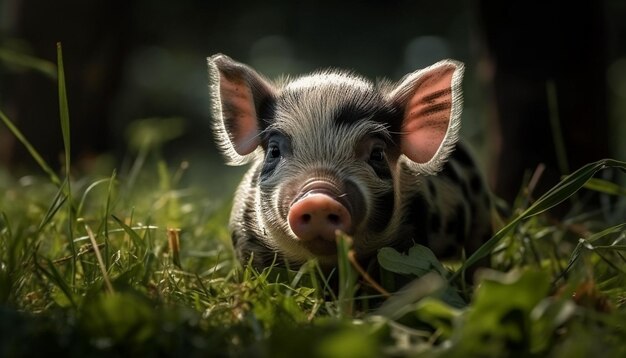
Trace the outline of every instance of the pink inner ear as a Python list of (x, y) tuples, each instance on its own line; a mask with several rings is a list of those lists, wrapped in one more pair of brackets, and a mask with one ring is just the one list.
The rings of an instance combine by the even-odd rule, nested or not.
[(425, 163), (431, 160), (443, 142), (450, 122), (452, 103), (452, 92), (451, 87), (452, 79), (455, 69), (454, 65), (451, 64), (436, 68), (418, 78), (413, 85), (413, 93), (409, 98), (405, 107), (405, 115), (402, 128), (403, 135), (401, 143), (401, 151), (411, 160), (418, 163)]
[(227, 130), (231, 138), (235, 151), (240, 155), (246, 155), (254, 151), (260, 143), (258, 137), (258, 126), (256, 118), (256, 112), (252, 92), (245, 80), (238, 78), (228, 78), (222, 74), (220, 76), (220, 94), (223, 108), (227, 115), (224, 115), (224, 120), (230, 122), (224, 123)]

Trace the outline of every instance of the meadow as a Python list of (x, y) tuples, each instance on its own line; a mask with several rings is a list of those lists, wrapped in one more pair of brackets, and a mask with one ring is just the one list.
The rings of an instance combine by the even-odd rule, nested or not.
[[(555, 357), (626, 357), (626, 187), (623, 180), (626, 162), (610, 159), (591, 163), (562, 178), (556, 186), (538, 198), (532, 193), (537, 177), (529, 175), (515, 203), (505, 204), (494, 215), (499, 231), (474, 254), (458, 262), (440, 262), (426, 247), (416, 245), (406, 255), (384, 247), (378, 254), (379, 271), (374, 276), (353, 262), (349, 236), (338, 236), (339, 265), (330, 275), (321, 272), (314, 260), (297, 269), (274, 266), (259, 272), (235, 261), (227, 226), (231, 203), (212, 199), (201, 186), (188, 186), (184, 180), (189, 163), (168, 163), (160, 151), (160, 141), (143, 132), (127, 167), (103, 173), (98, 170), (75, 172), (69, 152), (71, 124), (64, 78), (62, 53), (59, 45), (57, 73), (60, 115), (59, 135), (63, 138), (66, 152), (62, 169), (53, 169), (21, 133), (18, 126), (0, 110), (0, 120), (31, 155), (40, 170), (18, 177), (0, 167), (0, 357), (15, 357), (57, 354), (68, 356), (170, 356), (343, 357), (417, 356), (436, 357)], [(465, 268), (488, 256), (491, 268), (480, 271), (473, 285), (465, 279)], [(555, 206), (566, 213), (556, 216)]]

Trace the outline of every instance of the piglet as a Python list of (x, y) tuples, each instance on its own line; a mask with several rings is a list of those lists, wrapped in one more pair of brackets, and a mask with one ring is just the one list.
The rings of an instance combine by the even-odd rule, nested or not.
[(230, 221), (230, 228), (236, 253), (242, 263), (250, 262), (258, 269), (276, 262), (296, 266), (315, 257), (323, 267), (336, 265), (336, 234), (338, 230), (351, 236), (357, 258), (364, 260), (373, 257), (380, 248), (387, 247), (406, 250), (417, 243), (427, 246), (441, 258), (458, 257), (464, 251), (469, 255), (491, 236), (490, 195), (474, 162), (463, 145), (458, 142), (462, 104), (463, 63), (445, 60), (407, 75), (397, 83), (375, 83), (348, 71), (326, 70), (295, 78), (272, 82), (251, 68), (219, 53), (208, 59), (212, 124), (218, 147), (230, 165), (252, 164), (236, 191)]

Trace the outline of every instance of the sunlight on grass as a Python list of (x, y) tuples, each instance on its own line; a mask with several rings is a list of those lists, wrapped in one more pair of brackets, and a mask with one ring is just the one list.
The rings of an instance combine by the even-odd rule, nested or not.
[[(134, 162), (128, 169), (73, 177), (69, 153), (70, 111), (65, 90), (61, 50), (58, 46), (58, 74), (61, 127), (58, 134), (64, 139), (66, 154), (61, 177), (56, 173), (2, 111), (0, 118), (44, 172), (16, 179), (0, 168), (0, 356), (33, 356), (45, 345), (46, 352), (78, 356), (136, 355), (155, 356), (367, 357), (420, 355), (447, 357), (488, 356), (589, 356), (626, 356), (626, 188), (613, 181), (593, 177), (598, 171), (626, 171), (626, 163), (609, 159), (591, 163), (565, 177), (557, 186), (535, 201), (521, 194), (499, 233), (464, 262), (441, 263), (427, 247), (417, 245), (404, 253), (383, 247), (373, 265), (360, 267), (352, 255), (351, 237), (341, 234), (338, 239), (339, 265), (336, 271), (325, 272), (314, 262), (287, 269), (278, 264), (259, 272), (235, 262), (227, 226), (230, 206), (210, 199), (204, 188), (180, 184), (189, 163), (166, 163), (159, 152), (162, 144), (176, 136), (175, 132), (159, 133), (171, 125), (182, 131), (177, 119), (150, 119), (136, 125), (135, 131), (151, 131), (147, 142), (136, 133), (128, 133), (134, 144)], [(590, 194), (602, 196), (598, 208), (575, 202), (569, 213), (560, 219), (550, 214), (552, 208), (577, 194), (576, 200), (583, 200)], [(467, 266), (489, 256), (492, 268), (479, 271), (475, 286), (459, 278)]]

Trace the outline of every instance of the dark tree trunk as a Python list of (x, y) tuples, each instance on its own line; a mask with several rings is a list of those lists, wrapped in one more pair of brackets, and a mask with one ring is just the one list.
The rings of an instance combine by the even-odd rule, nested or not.
[(494, 156), (491, 164), (492, 186), (498, 195), (510, 202), (518, 193), (525, 172), (534, 170), (540, 163), (546, 164), (546, 170), (536, 190), (538, 194), (553, 186), (562, 174), (555, 148), (555, 135), (550, 120), (550, 110), (546, 88), (549, 81), (554, 84), (558, 106), (558, 115), (567, 158), (567, 167), (572, 171), (589, 162), (609, 156), (607, 98), (605, 79), (606, 67), (606, 41), (604, 23), (603, 2), (589, 0), (580, 2), (548, 1), (537, 3), (521, 2), (517, 3), (483, 0), (477, 2), (478, 22), (482, 28), (488, 60), (494, 68), (492, 82), (495, 104), (494, 118), (490, 118), (496, 133), (489, 134), (500, 147), (493, 150)]

